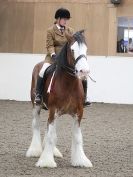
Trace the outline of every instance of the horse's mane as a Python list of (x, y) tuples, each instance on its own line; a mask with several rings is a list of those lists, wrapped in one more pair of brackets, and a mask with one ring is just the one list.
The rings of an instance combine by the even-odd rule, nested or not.
[(67, 50), (68, 42), (66, 42), (59, 53), (59, 55), (58, 53), (56, 58), (57, 62), (57, 70), (59, 70), (63, 67), (69, 65), (67, 59)]

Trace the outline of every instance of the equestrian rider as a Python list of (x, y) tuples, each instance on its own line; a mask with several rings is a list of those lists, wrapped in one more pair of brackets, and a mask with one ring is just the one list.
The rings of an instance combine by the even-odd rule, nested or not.
[[(72, 28), (66, 26), (67, 21), (70, 19), (70, 13), (67, 9), (63, 8), (61, 8), (57, 10), (55, 14), (55, 18), (56, 20), (54, 25), (47, 30), (47, 37), (46, 42), (47, 54), (43, 65), (39, 73), (39, 76), (37, 82), (36, 90), (35, 103), (37, 104), (41, 104), (42, 100), (43, 84), (43, 76), (45, 72), (45, 71), (51, 64), (55, 63), (56, 59), (56, 56), (60, 51), (63, 46), (67, 41), (67, 39), (65, 33), (72, 35), (74, 31), (73, 30)], [(85, 97), (86, 97), (87, 89), (87, 81), (83, 81), (83, 85), (85, 93)], [(85, 105), (89, 105), (90, 103), (87, 99), (85, 102)]]

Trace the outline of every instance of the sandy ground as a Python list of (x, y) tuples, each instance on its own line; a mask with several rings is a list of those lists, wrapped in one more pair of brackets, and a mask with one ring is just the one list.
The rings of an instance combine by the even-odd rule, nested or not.
[[(85, 108), (84, 113), (84, 118), (81, 123), (84, 140), (84, 147), (86, 154), (93, 164), (94, 168), (73, 168), (70, 163), (71, 135), (71, 117), (66, 115), (62, 117), (58, 120), (58, 131), (57, 129), (58, 137), (58, 147), (63, 154), (63, 159), (55, 159), (57, 163), (58, 167), (54, 169), (39, 168), (35, 167), (35, 163), (37, 162), (38, 158), (26, 158), (25, 154), (31, 141), (32, 133), (31, 129), (32, 113), (31, 104), (28, 102), (4, 101), (0, 101), (0, 177), (18, 177), (22, 176), (29, 177), (29, 176), (34, 177), (133, 177), (133, 105), (100, 104), (94, 102), (91, 107)], [(43, 137), (46, 130), (46, 124), (48, 113), (42, 110), (41, 117), (41, 132)]]

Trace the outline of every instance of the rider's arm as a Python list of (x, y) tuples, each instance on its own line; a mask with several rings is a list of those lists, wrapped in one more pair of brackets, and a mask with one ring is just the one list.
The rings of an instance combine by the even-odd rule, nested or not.
[(51, 55), (51, 57), (54, 53), (55, 54), (54, 42), (54, 38), (51, 30), (48, 30), (47, 32), (47, 36), (46, 43), (47, 53)]

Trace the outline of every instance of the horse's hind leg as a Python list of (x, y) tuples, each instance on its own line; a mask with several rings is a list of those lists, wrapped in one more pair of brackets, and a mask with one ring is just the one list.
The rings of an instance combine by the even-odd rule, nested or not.
[(32, 139), (31, 144), (26, 154), (27, 157), (39, 157), (41, 155), (42, 151), (41, 139), (40, 132), (40, 127), (39, 123), (40, 115), (40, 110), (41, 110), (40, 106), (35, 106), (33, 110), (33, 119), (32, 123), (33, 135)]
[(83, 149), (83, 142), (82, 135), (79, 122), (77, 118), (76, 117), (76, 121), (74, 117), (73, 133), (72, 140), (72, 145), (71, 160), (72, 166), (88, 167), (92, 167), (92, 163), (91, 162), (86, 156)]

